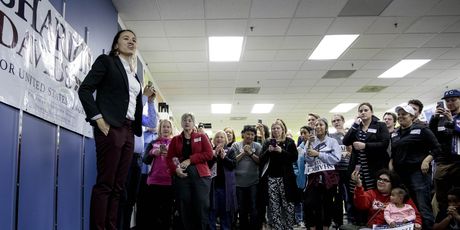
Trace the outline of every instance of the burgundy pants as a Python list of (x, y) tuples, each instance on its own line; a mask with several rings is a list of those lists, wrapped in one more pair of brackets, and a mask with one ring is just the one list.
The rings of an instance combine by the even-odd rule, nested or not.
[(134, 136), (131, 127), (131, 121), (127, 120), (122, 127), (110, 127), (107, 137), (96, 127), (94, 130), (97, 158), (97, 179), (92, 191), (90, 211), (90, 230), (109, 230), (116, 229), (117, 223), (118, 208), (121, 192), (123, 191), (125, 182), (133, 155), (134, 147)]

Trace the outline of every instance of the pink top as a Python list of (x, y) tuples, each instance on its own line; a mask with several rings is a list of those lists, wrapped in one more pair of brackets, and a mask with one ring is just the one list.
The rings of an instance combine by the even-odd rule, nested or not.
[(163, 138), (159, 137), (153, 144), (153, 146), (149, 154), (154, 156), (151, 169), (148, 176), (147, 181), (147, 185), (172, 185), (172, 178), (167, 162), (166, 158), (166, 154), (158, 154), (158, 150), (160, 149), (160, 144), (165, 144), (167, 149), (172, 139), (168, 138)]
[(404, 206), (400, 208), (395, 206), (393, 203), (389, 203), (385, 209), (384, 212), (384, 217), (387, 223), (389, 224), (393, 222), (397, 223), (401, 223), (405, 220), (410, 221), (414, 221), (416, 217), (415, 215), (415, 211), (413, 207), (407, 204), (404, 204)]

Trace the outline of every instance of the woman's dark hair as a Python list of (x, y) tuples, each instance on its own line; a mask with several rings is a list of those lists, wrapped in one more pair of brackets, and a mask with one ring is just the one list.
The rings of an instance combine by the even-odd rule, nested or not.
[(320, 117), (322, 118), (317, 118), (319, 119), (315, 122), (319, 122), (320, 121), (324, 123), (325, 125), (326, 136), (329, 136), (328, 127), (328, 122), (326, 118)]
[(123, 32), (130, 32), (136, 36), (134, 32), (132, 30), (126, 29), (124, 30), (122, 30), (118, 31), (116, 35), (115, 35), (112, 43), (111, 50), (109, 54), (111, 56), (117, 56), (118, 54), (118, 49), (116, 47), (118, 40)]
[(368, 106), (370, 108), (371, 112), (373, 112), (373, 108), (371, 104), (368, 102), (364, 102), (360, 104), (359, 103), (358, 110), (359, 112), (359, 108), (364, 105)]
[(243, 127), (243, 131), (242, 129), (241, 134), (244, 134), (246, 132), (253, 132), (255, 136), (257, 133), (257, 132), (256, 128), (252, 125), (246, 125)]
[(391, 185), (391, 189), (392, 188), (402, 187), (403, 186), (400, 178), (397, 174), (387, 169), (382, 169), (376, 172), (376, 180), (378, 180), (380, 176), (384, 174), (388, 176), (390, 180)]
[(383, 118), (388, 115), (392, 116), (393, 120), (393, 122), (395, 122), (396, 124), (397, 120), (397, 115), (395, 113), (389, 112), (385, 112), (383, 116)]
[(300, 129), (301, 134), (303, 129), (304, 130), (305, 130), (309, 133), (311, 133), (313, 129), (314, 128), (312, 128), (309, 126), (302, 126)]

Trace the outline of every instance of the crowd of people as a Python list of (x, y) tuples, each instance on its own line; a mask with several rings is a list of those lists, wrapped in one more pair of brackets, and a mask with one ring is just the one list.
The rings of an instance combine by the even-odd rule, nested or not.
[[(158, 120), (154, 106), (155, 90), (148, 84), (143, 91), (135, 70), (136, 35), (130, 30), (122, 30), (115, 36), (110, 54), (99, 56), (79, 89), (79, 95), (88, 120), (94, 127), (97, 157), (97, 180), (92, 192), (90, 216), (91, 229), (131, 229), (132, 210), (136, 205), (135, 229), (276, 229), (285, 230), (300, 227), (311, 229), (357, 229), (385, 225), (390, 227), (411, 224), (417, 229), (460, 229), (460, 91), (456, 89), (447, 90), (442, 97), (446, 104), (438, 105), (428, 124), (418, 119), (424, 104), (415, 99), (383, 115), (383, 122), (374, 114), (373, 106), (366, 101), (358, 106), (356, 119), (350, 128), (346, 129), (344, 117), (339, 114), (333, 115), (330, 124), (326, 118), (314, 113), (308, 114), (305, 126), (301, 127), (299, 138), (295, 142), (283, 119), (277, 119), (268, 126), (260, 123), (242, 126), (241, 141), (236, 141), (237, 137), (233, 128), (228, 127), (209, 138), (200, 126), (196, 126), (196, 117), (191, 113), (184, 113), (180, 119), (182, 131), (174, 137), (170, 120)], [(148, 100), (148, 115), (142, 116), (142, 108)], [(329, 133), (329, 124), (335, 128), (335, 133)], [(143, 165), (149, 167), (142, 171)]]

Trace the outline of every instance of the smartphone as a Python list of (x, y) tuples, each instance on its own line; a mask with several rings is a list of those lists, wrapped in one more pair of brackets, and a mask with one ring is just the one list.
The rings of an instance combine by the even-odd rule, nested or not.
[(270, 138), (270, 145), (273, 145), (271, 146), (276, 147), (277, 144), (276, 139), (272, 138), (271, 140)]
[(147, 86), (150, 87), (153, 85), (152, 81), (148, 81)]
[(361, 167), (360, 163), (359, 165), (358, 163), (356, 166), (355, 164), (355, 168), (354, 171), (359, 172)]
[(437, 108), (444, 108), (445, 109), (446, 108), (446, 104), (445, 100), (439, 100), (438, 102), (437, 100), (436, 107)]
[(258, 119), (258, 124), (262, 124), (262, 119)]
[(166, 150), (166, 145), (164, 144), (160, 144), (160, 152), (165, 152)]

